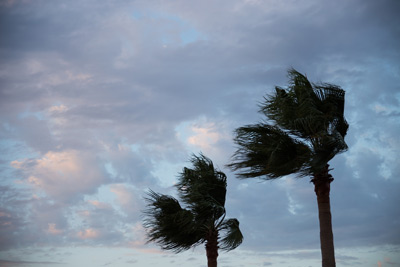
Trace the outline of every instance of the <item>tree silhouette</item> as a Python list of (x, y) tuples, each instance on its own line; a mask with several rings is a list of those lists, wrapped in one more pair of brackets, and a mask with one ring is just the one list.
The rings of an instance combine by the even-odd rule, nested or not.
[(325, 83), (313, 84), (308, 81), (307, 77), (301, 74), (294, 69), (289, 69), (288, 74), (290, 83), (286, 89), (277, 86), (274, 93), (265, 97), (263, 102), (260, 106), (260, 112), (265, 115), (268, 121), (236, 129), (234, 140), (238, 147), (229, 166), (236, 172), (239, 178), (259, 178), (268, 180), (282, 177), (291, 174), (297, 174), (301, 177), (308, 176), (312, 177), (311, 181), (314, 185), (318, 204), (322, 261), (322, 267), (335, 267), (335, 262), (330, 203), (330, 184), (333, 180), (328, 163), (334, 156), (348, 149), (344, 139), (348, 129), (348, 124), (344, 117), (344, 108), (345, 92), (338, 86)]
[(160, 245), (162, 249), (180, 252), (201, 244), (205, 242), (206, 253), (209, 267), (217, 267), (218, 248), (227, 251), (234, 249), (242, 243), (243, 237), (239, 227), (239, 221), (236, 219), (225, 219), (225, 204), (227, 181), (226, 175), (222, 172), (214, 168), (212, 161), (208, 158), (201, 154), (200, 156), (192, 156), (191, 161), (193, 168), (184, 168), (182, 172), (179, 176), (179, 181), (176, 185), (179, 197), (185, 206), (183, 208), (178, 200), (171, 196), (160, 194), (150, 191), (145, 199), (147, 203), (147, 208), (144, 212), (145, 218), (143, 224), (147, 231), (148, 242), (154, 242)]

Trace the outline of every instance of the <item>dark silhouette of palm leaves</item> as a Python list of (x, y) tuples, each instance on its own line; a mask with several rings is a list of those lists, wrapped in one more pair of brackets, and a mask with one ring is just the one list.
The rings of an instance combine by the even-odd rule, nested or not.
[(347, 123), (344, 117), (344, 90), (337, 86), (325, 83), (316, 85), (309, 82), (307, 78), (292, 68), (288, 71), (290, 82), (288, 88), (284, 89), (280, 87), (275, 87), (275, 93), (264, 98), (264, 102), (260, 106), (260, 112), (266, 116), (269, 121), (237, 128), (235, 142), (239, 146), (233, 157), (233, 162), (227, 165), (236, 171), (240, 170), (237, 177), (242, 178), (262, 177), (264, 179), (272, 179), (295, 173), (305, 176), (320, 172), (335, 155), (346, 150), (347, 146), (344, 140), (348, 127)]
[(154, 242), (160, 245), (162, 249), (180, 252), (203, 243), (207, 242), (211, 234), (215, 234), (219, 237), (220, 249), (228, 251), (234, 249), (242, 243), (243, 237), (240, 231), (238, 220), (234, 219), (225, 220), (225, 206), (226, 188), (227, 184), (226, 179), (226, 175), (222, 172), (214, 168), (212, 161), (208, 158), (201, 154), (200, 156), (193, 156), (191, 160), (193, 168), (184, 168), (180, 174), (176, 186), (180, 198), (185, 208), (182, 207), (178, 200), (170, 196), (159, 194), (150, 190), (146, 198), (147, 208), (144, 212), (145, 217), (144, 222), (149, 242)]
[(147, 197), (144, 199), (149, 203), (147, 209), (144, 213), (146, 217), (144, 221), (144, 225), (147, 230), (148, 242), (155, 242), (159, 244), (162, 249), (178, 252), (185, 250), (202, 243), (204, 239), (202, 234), (196, 226), (194, 222), (194, 218), (191, 211), (181, 207), (177, 199), (170, 196), (159, 194), (150, 190)]

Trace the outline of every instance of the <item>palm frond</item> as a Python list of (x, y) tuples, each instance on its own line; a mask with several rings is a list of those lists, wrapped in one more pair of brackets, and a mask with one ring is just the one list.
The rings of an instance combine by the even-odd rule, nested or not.
[(261, 123), (259, 124), (241, 127), (236, 130), (236, 136), (234, 140), (239, 146), (233, 157), (233, 162), (227, 166), (235, 171), (242, 170), (237, 174), (239, 178), (243, 178), (262, 177), (264, 179), (272, 179), (287, 175), (296, 172), (307, 173), (308, 169), (308, 162), (311, 152), (307, 145), (293, 138), (288, 134), (281, 130), (277, 127)]
[(284, 89), (280, 87), (275, 87), (275, 94), (268, 95), (265, 99), (264, 103), (260, 106), (260, 112), (262, 113), (273, 122), (292, 134), (302, 137), (307, 136), (309, 133), (317, 131), (324, 126), (319, 123), (322, 115), (322, 112), (318, 110), (316, 101), (317, 99), (314, 94), (314, 90), (312, 85), (305, 76), (292, 69), (288, 72), (289, 74), (290, 84), (288, 88)]
[(147, 208), (144, 212), (145, 217), (143, 224), (146, 229), (148, 238), (148, 242), (154, 242), (160, 245), (162, 249), (178, 252), (189, 249), (204, 241), (202, 231), (198, 228), (195, 222), (194, 217), (191, 211), (182, 208), (177, 200), (173, 197), (156, 193), (150, 190), (150, 191), (145, 199), (147, 203)]
[(320, 108), (325, 115), (326, 119), (328, 122), (328, 132), (337, 131), (343, 138), (346, 136), (349, 125), (344, 117), (345, 95), (345, 91), (339, 87), (335, 85), (326, 83), (319, 85), (315, 85), (315, 93), (320, 100)]
[(344, 90), (335, 85), (325, 83), (318, 85), (313, 84), (308, 81), (307, 77), (293, 69), (289, 69), (290, 86), (286, 89), (276, 87), (275, 94), (268, 95), (265, 99), (264, 103), (260, 106), (260, 111), (264, 114), (276, 125), (278, 125), (287, 131), (302, 138), (306, 138), (335, 127), (341, 134), (344, 138), (346, 134), (348, 126), (344, 118)]
[(336, 155), (347, 150), (347, 145), (345, 142), (343, 137), (336, 131), (330, 134), (320, 134), (319, 138), (314, 141), (313, 148), (313, 152), (311, 161), (310, 165), (312, 169), (312, 173), (317, 173), (324, 168), (329, 161)]
[[(344, 109), (345, 91), (338, 86), (326, 83), (314, 84), (308, 81), (307, 77), (293, 69), (288, 70), (289, 84), (287, 88), (276, 87), (274, 93), (264, 98), (264, 102), (260, 106), (260, 110), (269, 120), (269, 124), (263, 123), (242, 127), (236, 130), (236, 137), (234, 141), (240, 146), (234, 155), (234, 163), (229, 165), (235, 170), (242, 169), (243, 171), (238, 174), (239, 178), (247, 178), (267, 175), (267, 179), (279, 177), (295, 172), (306, 175), (316, 172), (322, 168), (337, 154), (348, 150), (344, 138), (349, 127), (344, 117)], [(272, 164), (276, 164), (276, 168), (271, 168)], [(271, 129), (276, 129), (271, 134)], [(274, 157), (277, 153), (280, 157)]]
[(240, 230), (239, 226), (239, 222), (237, 219), (233, 218), (234, 219), (229, 219), (224, 221), (220, 229), (222, 238), (219, 240), (220, 246), (221, 249), (227, 251), (232, 250), (239, 246), (243, 241), (243, 236)]
[(227, 177), (224, 173), (216, 169), (210, 159), (201, 154), (199, 156), (193, 155), (191, 161), (193, 165), (193, 168), (184, 168), (178, 179), (178, 183), (176, 185), (180, 197), (184, 203), (191, 207), (194, 212), (201, 217), (209, 217), (222, 216), (223, 214), (221, 207), (223, 208), (225, 204), (227, 182), (226, 181)]

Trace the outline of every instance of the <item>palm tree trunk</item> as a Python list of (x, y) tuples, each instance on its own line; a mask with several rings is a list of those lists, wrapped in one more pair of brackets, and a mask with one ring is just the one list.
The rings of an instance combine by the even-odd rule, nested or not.
[(314, 184), (317, 197), (319, 215), (320, 233), (320, 239), (322, 259), (322, 267), (335, 267), (334, 243), (333, 239), (332, 224), (330, 204), (330, 184), (333, 180), (332, 176), (329, 173), (329, 165), (325, 165), (327, 166), (319, 173), (315, 174), (312, 180)]
[(208, 262), (208, 267), (217, 267), (218, 247), (218, 232), (216, 231), (211, 231), (208, 236), (206, 246), (205, 244), (206, 249), (206, 253)]

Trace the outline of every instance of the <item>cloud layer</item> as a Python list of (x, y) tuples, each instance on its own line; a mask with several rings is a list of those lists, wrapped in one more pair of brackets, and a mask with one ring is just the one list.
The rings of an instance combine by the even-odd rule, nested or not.
[[(399, 246), (400, 238), (399, 187), (400, 165), (399, 119), (400, 111), (400, 36), (398, 12), (400, 8), (398, 1), (261, 1), (255, 0), (215, 1), (68, 1), (43, 1), (9, 0), (0, 2), (0, 120), (1, 155), (0, 208), (0, 251), (7, 251), (16, 248), (77, 245), (145, 248), (140, 212), (143, 208), (143, 196), (148, 188), (170, 194), (178, 172), (187, 165), (190, 154), (201, 151), (212, 159), (229, 176), (227, 205), (229, 216), (239, 218), (245, 237), (242, 249), (254, 252), (318, 248), (319, 242), (315, 195), (308, 180), (291, 177), (272, 182), (238, 180), (225, 168), (235, 148), (231, 138), (234, 128), (264, 119), (257, 113), (258, 103), (277, 85), (286, 86), (286, 70), (292, 66), (316, 82), (322, 81), (337, 84), (346, 90), (346, 116), (350, 124), (347, 140), (349, 151), (333, 160), (332, 206), (335, 240), (337, 248), (350, 248), (389, 245)], [(264, 266), (272, 265), (271, 261), (265, 261)]]

